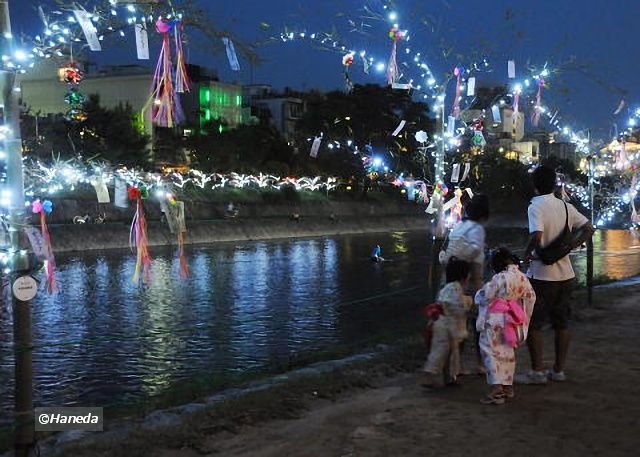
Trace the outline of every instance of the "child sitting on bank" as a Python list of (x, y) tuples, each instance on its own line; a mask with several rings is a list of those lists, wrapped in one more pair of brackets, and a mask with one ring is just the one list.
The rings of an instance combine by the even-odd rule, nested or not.
[(491, 257), (491, 266), (495, 274), (490, 281), (476, 294), (475, 301), (479, 306), (476, 328), (480, 335), (479, 345), (487, 373), (487, 381), (490, 386), (490, 392), (480, 400), (484, 404), (501, 404), (514, 397), (513, 382), (516, 362), (514, 348), (526, 340), (529, 323), (535, 302), (535, 293), (528, 279), (519, 269), (517, 258), (507, 248), (500, 248)]
[[(429, 306), (427, 311), (431, 318), (431, 341), (429, 354), (423, 370), (427, 374), (422, 386), (429, 387), (440, 386), (443, 381), (448, 384), (455, 384), (460, 368), (460, 354), (459, 350), (460, 342), (467, 337), (468, 332), (466, 327), (467, 313), (471, 306), (471, 298), (463, 294), (470, 275), (470, 263), (451, 257), (446, 266), (446, 284), (439, 292), (436, 303)], [(443, 379), (443, 371), (448, 362), (448, 368), (447, 379)]]

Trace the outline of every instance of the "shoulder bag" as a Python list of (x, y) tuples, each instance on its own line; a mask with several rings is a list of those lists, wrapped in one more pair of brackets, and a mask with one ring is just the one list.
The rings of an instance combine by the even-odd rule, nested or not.
[(562, 233), (547, 246), (543, 248), (539, 246), (535, 249), (536, 257), (546, 265), (552, 265), (569, 254), (573, 248), (574, 238), (568, 223), (568, 209), (566, 203), (563, 201), (565, 208), (566, 220), (564, 229)]

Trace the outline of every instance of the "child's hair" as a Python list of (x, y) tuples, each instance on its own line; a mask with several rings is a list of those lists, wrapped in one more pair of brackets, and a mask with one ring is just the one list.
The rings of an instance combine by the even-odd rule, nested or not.
[(519, 258), (515, 255), (505, 247), (500, 247), (493, 252), (490, 263), (492, 268), (495, 273), (498, 273), (506, 270), (509, 264), (519, 264)]
[(445, 269), (446, 277), (446, 282), (448, 283), (456, 281), (461, 281), (467, 279), (470, 273), (470, 264), (467, 262), (459, 259), (455, 257), (451, 257), (448, 262)]

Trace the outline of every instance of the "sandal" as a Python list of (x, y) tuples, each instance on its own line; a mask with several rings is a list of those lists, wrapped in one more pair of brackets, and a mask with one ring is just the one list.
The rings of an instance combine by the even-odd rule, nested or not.
[(480, 403), (487, 405), (500, 405), (505, 403), (505, 396), (503, 392), (493, 392), (495, 393), (491, 393), (480, 399)]
[(509, 400), (514, 398), (515, 394), (513, 387), (514, 386), (503, 386), (503, 394), (505, 398)]

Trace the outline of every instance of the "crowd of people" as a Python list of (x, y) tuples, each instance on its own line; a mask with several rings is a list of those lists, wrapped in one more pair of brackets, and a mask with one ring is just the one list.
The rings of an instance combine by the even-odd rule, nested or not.
[[(550, 381), (562, 382), (566, 379), (565, 368), (570, 342), (569, 324), (570, 310), (569, 300), (575, 277), (568, 253), (591, 237), (594, 230), (587, 218), (574, 207), (557, 196), (556, 171), (542, 164), (533, 171), (532, 178), (536, 194), (528, 207), (529, 242), (525, 248), (522, 260), (504, 247), (495, 248), (487, 257), (485, 224), (490, 216), (488, 196), (477, 194), (465, 205), (465, 218), (453, 228), (439, 259), (444, 267), (444, 285), (439, 292), (435, 303), (427, 306), (429, 351), (423, 370), (425, 374), (423, 385), (428, 388), (457, 384), (461, 375), (468, 372), (462, 368), (460, 354), (467, 339), (473, 341), (478, 362), (478, 372), (487, 376), (488, 392), (480, 401), (485, 404), (502, 404), (515, 397), (513, 383), (544, 384)], [(552, 325), (555, 337), (555, 361), (552, 367), (544, 367), (542, 327), (548, 322)], [(527, 344), (531, 369), (517, 376), (515, 348)], [(491, 272), (485, 278), (485, 264), (490, 265)]]

